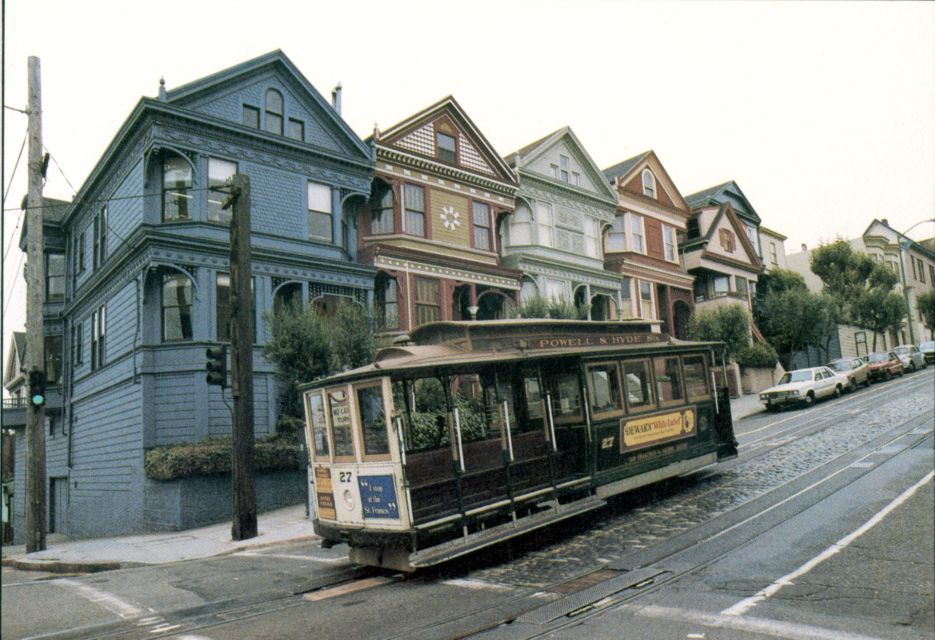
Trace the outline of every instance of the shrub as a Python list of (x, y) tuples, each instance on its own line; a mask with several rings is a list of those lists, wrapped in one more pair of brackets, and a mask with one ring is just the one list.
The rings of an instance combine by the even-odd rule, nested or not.
[[(231, 473), (231, 437), (209, 439), (195, 443), (153, 447), (144, 452), (144, 472), (146, 478), (154, 480), (175, 480), (189, 477), (217, 475)], [(300, 470), (306, 465), (300, 448), (294, 440), (280, 434), (256, 440), (254, 452), (254, 467), (257, 472), (271, 471)]]
[(775, 366), (778, 358), (776, 351), (771, 346), (761, 343), (755, 343), (751, 345), (742, 347), (736, 354), (736, 360), (739, 365), (746, 367), (758, 367), (771, 368)]
[(739, 304), (730, 304), (709, 309), (698, 312), (693, 315), (690, 323), (689, 332), (693, 339), (707, 341), (720, 341), (726, 344), (727, 355), (732, 359), (742, 347), (749, 344), (750, 338), (750, 318), (744, 307)]
[(542, 296), (537, 294), (523, 301), (520, 307), (520, 314), (523, 318), (530, 319), (547, 318), (549, 314), (549, 302)]

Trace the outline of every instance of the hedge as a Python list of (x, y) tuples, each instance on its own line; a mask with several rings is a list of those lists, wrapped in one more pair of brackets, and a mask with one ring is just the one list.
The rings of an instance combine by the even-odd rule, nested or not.
[[(144, 470), (146, 478), (154, 480), (175, 480), (188, 477), (217, 475), (231, 473), (231, 437), (209, 439), (194, 443), (154, 447), (146, 450), (144, 454)], [(254, 457), (254, 467), (256, 472), (300, 470), (305, 466), (304, 454), (298, 444), (293, 440), (277, 436), (260, 439), (255, 442)]]
[(735, 355), (736, 362), (742, 366), (751, 367), (771, 368), (776, 365), (778, 357), (776, 351), (769, 345), (758, 343), (754, 343), (739, 349)]

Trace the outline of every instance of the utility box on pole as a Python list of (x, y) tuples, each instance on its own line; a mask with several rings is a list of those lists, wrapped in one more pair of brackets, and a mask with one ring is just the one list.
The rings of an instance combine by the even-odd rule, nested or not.
[(231, 327), (232, 365), (232, 393), (234, 404), (234, 413), (232, 429), (232, 466), (233, 512), (232, 537), (236, 541), (257, 536), (257, 515), (254, 461), (253, 354), (255, 328), (254, 297), (252, 283), (250, 213), (250, 184), (248, 176), (237, 173), (232, 177), (231, 194), (233, 210), (230, 228)]
[(43, 308), (45, 299), (45, 278), (42, 193), (43, 185), (43, 159), (40, 60), (32, 55), (28, 60), (28, 188), (26, 204), (27, 262), (26, 352), (25, 367), (30, 383), (44, 388), (33, 397), (32, 388), (26, 411), (26, 474), (25, 490), (26, 505), (25, 521), (27, 554), (46, 549), (46, 455), (44, 394), (45, 358)]

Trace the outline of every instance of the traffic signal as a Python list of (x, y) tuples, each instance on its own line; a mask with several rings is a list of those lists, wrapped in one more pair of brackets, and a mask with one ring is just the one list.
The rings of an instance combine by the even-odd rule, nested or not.
[(46, 400), (46, 376), (45, 371), (39, 370), (34, 370), (29, 372), (29, 384), (30, 404), (35, 408), (43, 406)]
[(208, 373), (206, 377), (208, 384), (221, 386), (222, 388), (226, 386), (227, 372), (227, 350), (226, 346), (207, 347), (206, 354), (208, 360), (206, 366)]

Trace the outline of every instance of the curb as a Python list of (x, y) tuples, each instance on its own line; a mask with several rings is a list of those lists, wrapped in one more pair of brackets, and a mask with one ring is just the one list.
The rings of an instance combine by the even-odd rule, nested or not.
[(51, 573), (71, 574), (78, 573), (92, 573), (122, 569), (157, 565), (229, 555), (244, 550), (266, 548), (285, 544), (318, 541), (321, 537), (313, 534), (281, 540), (242, 545), (197, 558), (182, 558), (152, 563), (110, 560), (69, 561), (55, 560), (47, 560), (23, 557), (2, 557), (2, 566), (14, 568), (23, 571), (39, 571)]

